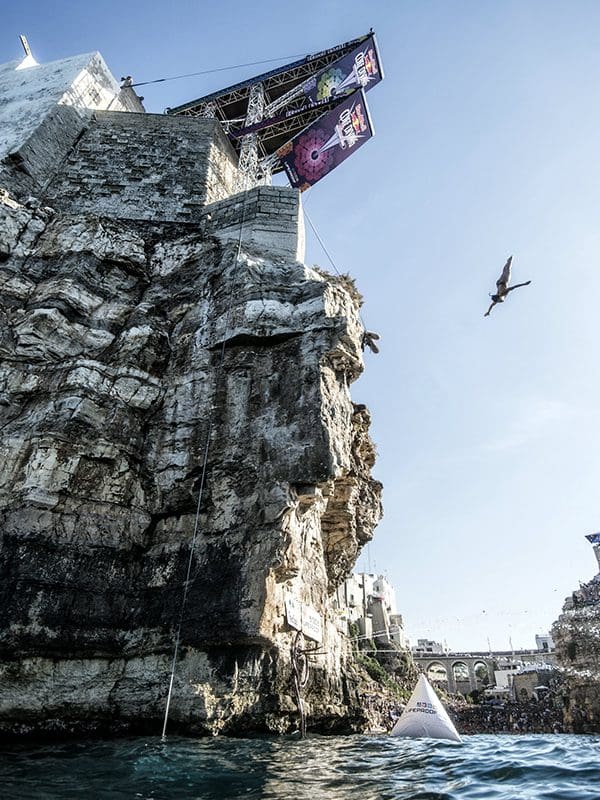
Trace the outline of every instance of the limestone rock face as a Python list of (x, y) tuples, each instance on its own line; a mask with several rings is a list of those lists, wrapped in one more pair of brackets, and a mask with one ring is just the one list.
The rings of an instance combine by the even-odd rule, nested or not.
[(552, 636), (555, 642), (557, 658), (563, 668), (564, 682), (565, 719), (567, 728), (577, 733), (600, 733), (600, 572), (592, 580), (580, 586), (564, 604), (562, 613), (554, 624), (552, 630)]
[[(297, 235), (262, 230), (248, 218), (243, 225), (229, 223), (230, 236), (219, 227), (219, 203), (213, 204), (211, 215), (186, 225), (117, 219), (19, 202), (5, 193), (0, 198), (0, 488), (0, 730), (4, 732), (157, 729), (164, 711), (177, 630), (182, 634), (171, 709), (171, 726), (191, 732), (287, 730), (297, 724), (289, 654), (296, 633), (287, 623), (286, 599), (310, 606), (321, 616), (322, 643), (311, 658), (305, 706), (312, 723), (333, 729), (358, 710), (346, 671), (346, 643), (328, 598), (352, 566), (380, 516), (380, 485), (370, 477), (375, 454), (368, 435), (369, 411), (352, 403), (348, 386), (362, 371), (360, 299), (350, 282), (308, 268), (297, 259), (300, 209), (289, 216)], [(297, 194), (291, 190), (260, 188), (237, 200), (264, 213), (266, 201), (297, 209)]]

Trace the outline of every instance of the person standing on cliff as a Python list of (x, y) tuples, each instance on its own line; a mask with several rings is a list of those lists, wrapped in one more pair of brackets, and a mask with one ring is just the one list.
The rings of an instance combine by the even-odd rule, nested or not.
[(490, 294), (492, 302), (484, 316), (489, 316), (494, 306), (499, 303), (503, 303), (510, 292), (517, 288), (528, 285), (532, 282), (530, 280), (523, 283), (517, 284), (511, 287), (508, 286), (510, 279), (511, 272), (512, 256), (510, 256), (505, 264), (500, 277), (496, 283), (497, 289), (496, 294)]

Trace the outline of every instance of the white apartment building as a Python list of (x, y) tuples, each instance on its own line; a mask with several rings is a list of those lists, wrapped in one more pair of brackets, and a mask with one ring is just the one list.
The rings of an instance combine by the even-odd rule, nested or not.
[(383, 642), (393, 641), (404, 648), (407, 644), (404, 632), (402, 616), (396, 612), (395, 590), (385, 576), (371, 573), (353, 573), (336, 591), (337, 606), (342, 616), (350, 623), (357, 623), (361, 635)]

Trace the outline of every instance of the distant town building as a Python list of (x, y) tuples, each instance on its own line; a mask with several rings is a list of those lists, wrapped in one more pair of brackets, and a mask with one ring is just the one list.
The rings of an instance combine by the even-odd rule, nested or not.
[(503, 659), (498, 659), (495, 665), (497, 667), (494, 671), (494, 681), (495, 685), (493, 688), (504, 692), (508, 695), (511, 689), (514, 676), (523, 666), (522, 662), (518, 662), (513, 660)]
[(431, 654), (442, 654), (447, 652), (447, 648), (441, 644), (432, 640), (424, 639), (417, 639), (417, 645), (411, 647), (411, 651), (415, 656)]
[(535, 636), (536, 646), (539, 652), (553, 652), (555, 648), (554, 642), (550, 634), (539, 634)]
[[(516, 675), (535, 672), (541, 675), (555, 667), (556, 661), (552, 639), (547, 635), (538, 635), (536, 639), (537, 649), (494, 652), (478, 652), (460, 653), (450, 652), (438, 642), (420, 638), (411, 649), (415, 664), (423, 671), (431, 682), (453, 693), (468, 695), (475, 691), (483, 692), (487, 699), (499, 701), (515, 698), (513, 683)], [(543, 681), (526, 678), (520, 686), (524, 685), (529, 695), (534, 691), (536, 686), (543, 685)]]
[(407, 647), (402, 615), (397, 613), (396, 606), (395, 590), (385, 576), (371, 573), (354, 573), (336, 589), (336, 602), (341, 618), (357, 625), (360, 635), (373, 639), (380, 643), (394, 642), (403, 648)]
[(514, 674), (512, 684), (512, 699), (522, 702), (542, 699), (550, 690), (551, 678), (556, 674), (557, 668), (550, 665), (527, 665)]

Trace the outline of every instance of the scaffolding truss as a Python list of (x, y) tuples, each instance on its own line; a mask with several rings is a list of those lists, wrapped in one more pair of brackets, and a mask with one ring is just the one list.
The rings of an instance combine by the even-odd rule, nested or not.
[[(271, 174), (281, 171), (282, 167), (276, 155), (278, 149), (334, 105), (335, 101), (318, 105), (307, 105), (304, 90), (305, 83), (316, 74), (348, 53), (373, 35), (369, 33), (333, 48), (312, 55), (176, 107), (167, 109), (167, 114), (214, 118), (220, 121), (239, 157), (238, 191), (261, 183), (270, 182)], [(254, 125), (256, 129), (243, 132)]]

